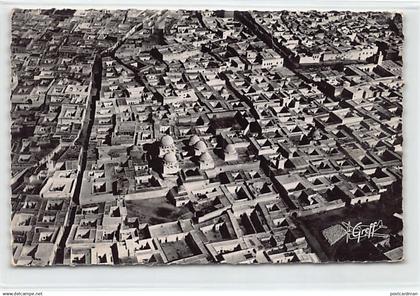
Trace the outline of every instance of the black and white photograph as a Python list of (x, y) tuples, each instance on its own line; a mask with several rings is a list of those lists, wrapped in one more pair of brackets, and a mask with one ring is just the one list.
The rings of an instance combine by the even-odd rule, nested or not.
[(12, 266), (164, 265), (368, 263), (404, 261), (403, 214), (403, 76), (404, 14), (392, 11), (281, 10), (273, 11), (94, 9), (31, 9), (13, 9), (11, 14), (10, 63), (10, 150), (10, 251)]

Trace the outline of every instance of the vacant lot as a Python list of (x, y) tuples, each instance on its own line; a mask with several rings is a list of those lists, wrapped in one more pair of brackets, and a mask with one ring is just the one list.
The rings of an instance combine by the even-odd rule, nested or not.
[(183, 258), (187, 258), (195, 255), (188, 245), (185, 240), (179, 240), (181, 241), (170, 242), (161, 244), (161, 247), (167, 258), (169, 262)]
[(151, 199), (134, 201), (126, 201), (127, 206), (128, 216), (131, 217), (139, 217), (141, 223), (158, 224), (173, 221), (180, 219), (192, 218), (192, 214), (186, 207), (178, 208), (170, 204), (169, 204), (165, 198), (155, 198)]
[(391, 207), (387, 207), (383, 202), (373, 202), (366, 204), (350, 208), (346, 208), (335, 210), (317, 215), (317, 214), (305, 217), (297, 218), (296, 223), (305, 231), (309, 243), (319, 256), (330, 261), (350, 261), (355, 260), (359, 261), (370, 260), (384, 260), (370, 250), (367, 243), (358, 243), (354, 241), (347, 243), (343, 239), (334, 246), (330, 246), (322, 234), (322, 230), (331, 226), (345, 222), (350, 222), (352, 226), (359, 222), (366, 224), (381, 220), (388, 228), (388, 232), (392, 233), (396, 233), (401, 229), (402, 225), (396, 218), (392, 216), (395, 208)]
[(232, 128), (232, 129), (236, 130), (241, 129), (241, 126), (240, 125), (234, 117), (223, 117), (221, 118), (215, 118), (211, 119), (210, 124), (213, 128), (218, 129)]

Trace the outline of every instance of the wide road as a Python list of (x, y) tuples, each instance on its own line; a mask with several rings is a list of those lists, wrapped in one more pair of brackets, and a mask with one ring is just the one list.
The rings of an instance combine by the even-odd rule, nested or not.
[(99, 100), (100, 94), (102, 75), (102, 57), (97, 53), (92, 68), (92, 93), (89, 97), (87, 112), (89, 112), (88, 116), (82, 125), (80, 136), (74, 144), (75, 145), (81, 145), (81, 153), (79, 159), (79, 169), (75, 187), (76, 186), (73, 198), (70, 202), (66, 225), (64, 225), (64, 231), (59, 244), (58, 247), (55, 259), (55, 264), (63, 264), (65, 254), (64, 254), (66, 242), (70, 233), (71, 228), (74, 222), (76, 211), (76, 207), (80, 202), (80, 194), (84, 171), (85, 171), (87, 162), (87, 154), (92, 127), (95, 119), (96, 103)]

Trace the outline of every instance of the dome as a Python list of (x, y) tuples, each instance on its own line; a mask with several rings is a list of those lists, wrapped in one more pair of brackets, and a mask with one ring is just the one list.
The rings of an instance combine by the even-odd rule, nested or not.
[(189, 146), (192, 146), (196, 144), (196, 143), (200, 141), (200, 139), (198, 135), (194, 134), (190, 139), (189, 142)]
[(229, 144), (224, 148), (226, 149), (224, 149), (226, 153), (231, 154), (236, 153), (236, 150), (233, 144)]
[(173, 138), (169, 135), (164, 135), (161, 139), (161, 146), (171, 146), (175, 143), (174, 142)]
[(177, 162), (177, 159), (175, 153), (168, 153), (166, 154), (165, 154), (164, 158), (164, 162), (167, 163), (173, 163)]
[(194, 146), (194, 148), (200, 151), (205, 151), (207, 150), (207, 146), (204, 141), (201, 140), (197, 142)]
[(203, 152), (205, 153), (202, 153), (200, 157), (200, 161), (204, 162), (208, 162), (213, 160), (211, 156), (208, 152)]

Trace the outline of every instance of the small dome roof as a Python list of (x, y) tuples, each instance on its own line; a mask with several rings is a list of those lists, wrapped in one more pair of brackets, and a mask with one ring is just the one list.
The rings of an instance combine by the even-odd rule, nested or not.
[(193, 137), (192, 135), (189, 141), (189, 146), (193, 146), (194, 145), (198, 142), (200, 141), (200, 139), (198, 135), (194, 134)]
[(229, 144), (225, 147), (224, 151), (227, 153), (231, 154), (236, 152), (236, 150), (233, 144)]
[(174, 142), (173, 138), (169, 135), (164, 135), (161, 139), (161, 145), (164, 146), (170, 146), (174, 144)]
[(204, 141), (201, 140), (197, 142), (194, 146), (194, 148), (200, 151), (204, 151), (207, 150), (207, 146)]
[(175, 153), (168, 153), (166, 154), (165, 154), (164, 158), (164, 162), (167, 163), (173, 163), (177, 162), (177, 159)]
[(207, 152), (203, 152), (205, 153), (202, 153), (200, 157), (200, 161), (205, 162), (211, 161), (213, 160), (211, 155)]

